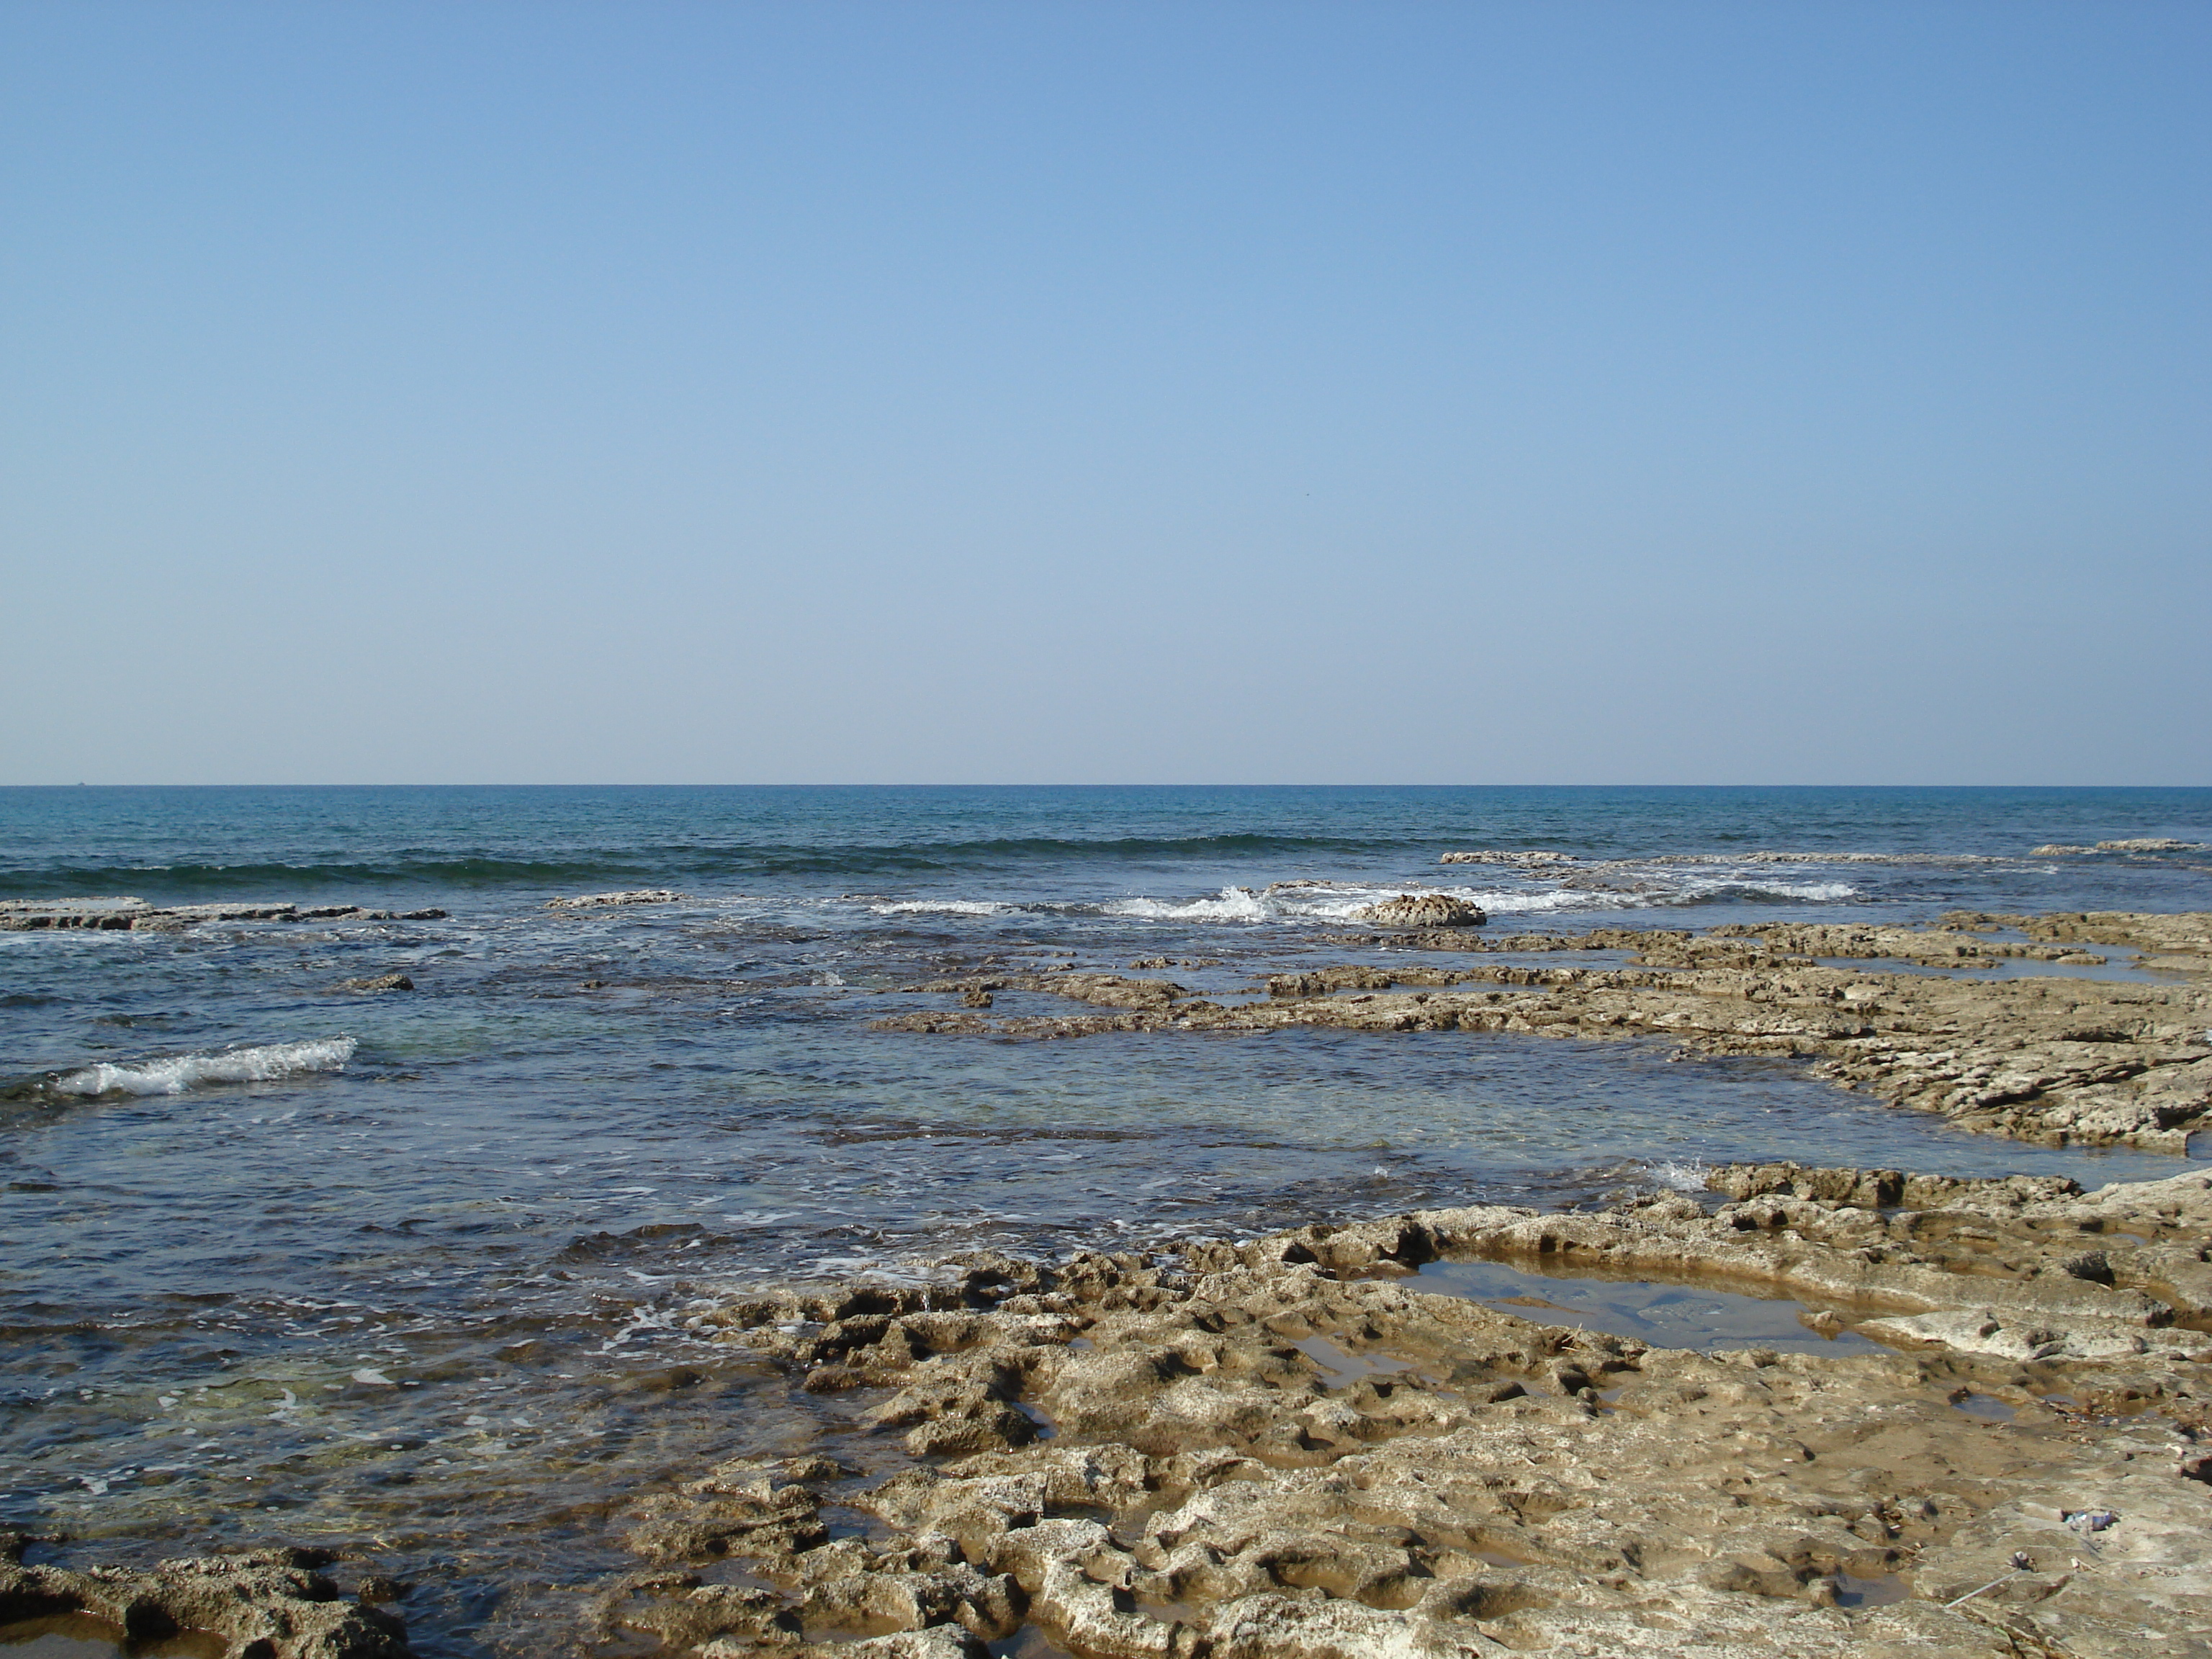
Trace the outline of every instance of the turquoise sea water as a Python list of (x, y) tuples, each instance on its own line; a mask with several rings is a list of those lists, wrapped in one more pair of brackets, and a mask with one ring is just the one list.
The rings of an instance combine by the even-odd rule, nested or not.
[[(1481, 1199), (1574, 1204), (1701, 1160), (1784, 1157), (1966, 1172), (2055, 1170), (2090, 1181), (2170, 1173), (2172, 1159), (2034, 1149), (1967, 1136), (1772, 1063), (1679, 1060), (1664, 1045), (1302, 1030), (1249, 1037), (1127, 1035), (1039, 1045), (876, 1032), (869, 1020), (918, 1004), (878, 990), (991, 960), (1113, 968), (1167, 955), (1179, 981), (1229, 996), (1264, 972), (1355, 955), (1322, 941), (1358, 905), (1419, 884), (1474, 898), (1501, 927), (1689, 927), (1768, 919), (1928, 920), (1945, 909), (2212, 908), (2212, 853), (2035, 856), (2034, 846), (2149, 837), (2212, 843), (2212, 791), (1664, 789), (376, 789), (0, 790), (0, 898), (131, 894), (159, 902), (264, 899), (449, 912), (419, 922), (213, 925), (185, 933), (0, 933), (0, 1524), (70, 1532), (118, 1559), (223, 1541), (343, 1541), (422, 1582), (403, 1610), (426, 1654), (536, 1651), (550, 1589), (621, 1571), (620, 1497), (810, 1431), (805, 1403), (684, 1328), (701, 1302), (763, 1281), (863, 1270), (906, 1273), (931, 1254), (983, 1243), (1038, 1254)], [(681, 891), (682, 903), (579, 914), (546, 909), (551, 896), (644, 885)], [(1576, 860), (1535, 869), (1437, 864), (1445, 850), (1544, 848)], [(337, 983), (394, 971), (415, 991), (363, 998)]]

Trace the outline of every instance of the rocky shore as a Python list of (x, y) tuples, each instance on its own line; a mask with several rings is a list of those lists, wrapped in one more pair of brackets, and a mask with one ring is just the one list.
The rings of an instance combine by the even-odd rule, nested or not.
[[(1264, 1002), (1223, 1006), (1170, 981), (1074, 971), (969, 975), (901, 988), (903, 994), (961, 999), (959, 1006), (885, 1017), (881, 1030), (973, 1036), (1053, 1038), (1126, 1030), (1257, 1031), (1306, 1024), (1362, 1030), (1499, 1031), (1586, 1038), (1666, 1037), (1704, 1054), (1785, 1055), (1812, 1060), (1814, 1071), (1904, 1107), (1939, 1113), (1966, 1127), (2047, 1145), (2129, 1146), (2180, 1153), (2212, 1104), (2212, 915), (2005, 916), (1955, 912), (1934, 929), (1794, 924), (1727, 927), (1702, 935), (1641, 929), (1475, 939), (1467, 930), (1340, 938), (1337, 942), (1474, 956), (1630, 951), (1620, 968), (1516, 963), (1324, 964), (1267, 978)], [(2162, 982), (2057, 976), (1969, 977), (2003, 963), (2104, 964), (2091, 945), (2134, 949), (2142, 969), (2172, 976)], [(1116, 1012), (985, 1016), (994, 992), (1036, 992)]]
[(7, 1634), (32, 1639), (41, 1634), (96, 1643), (108, 1632), (118, 1632), (136, 1653), (143, 1644), (166, 1653), (173, 1638), (212, 1638), (210, 1647), (242, 1659), (408, 1659), (403, 1622), (372, 1604), (380, 1587), (370, 1580), (360, 1599), (345, 1596), (320, 1570), (333, 1564), (328, 1552), (287, 1548), (166, 1562), (146, 1572), (101, 1566), (82, 1571), (24, 1561), (35, 1540), (0, 1531), (0, 1626), (18, 1626)]
[[(2055, 1177), (1966, 1180), (1893, 1170), (1742, 1164), (1708, 1171), (1705, 1192), (1644, 1192), (1587, 1212), (1474, 1206), (1048, 1262), (983, 1253), (921, 1265), (902, 1281), (804, 1285), (695, 1310), (692, 1328), (780, 1375), (812, 1427), (616, 1505), (638, 1571), (602, 1587), (562, 1650), (719, 1659), (1462, 1659), (1465, 1656), (2072, 1656), (2212, 1655), (2212, 1174), (2179, 1163), (2172, 1178), (2085, 1190)], [(1030, 1040), (1119, 1030), (1260, 1031), (1295, 1025), (1671, 1039), (1705, 1053), (1786, 1054), (1888, 1100), (1998, 1135), (2182, 1151), (2212, 1104), (2212, 916), (1959, 915), (1928, 929), (1795, 925), (1479, 938), (1464, 926), (1358, 937), (1402, 955), (1382, 964), (1313, 960), (1219, 1002), (1167, 979), (1081, 969), (968, 973), (889, 992), (924, 1005), (878, 1022), (896, 1033)], [(70, 1568), (0, 1539), (0, 1625), (81, 1614), (145, 1637), (210, 1631), (230, 1659), (400, 1659), (404, 1639), (373, 1578), (343, 1595), (319, 1556), (282, 1550), (128, 1571)], [(1566, 1287), (1671, 1286), (1766, 1300), (1801, 1336), (1663, 1344), (1599, 1329)], [(2160, 980), (1996, 975), (2008, 963), (2093, 968), (2121, 949)], [(1472, 1291), (1447, 1264), (1502, 1263), (1532, 1277), (1512, 1296)], [(999, 1009), (1007, 994), (1066, 1005), (1044, 1013)]]
[[(746, 1299), (699, 1318), (825, 1405), (818, 1443), (770, 1461), (730, 1461), (619, 1512), (641, 1569), (602, 1590), (585, 1646), (714, 1659), (974, 1659), (1021, 1632), (1085, 1659), (1368, 1659), (1520, 1653), (1591, 1659), (1622, 1655), (2125, 1656), (2212, 1654), (2212, 1175), (2081, 1190), (2051, 1177), (1973, 1181), (1782, 1164), (1714, 1170), (1708, 1202), (1671, 1193), (1582, 1214), (1481, 1206), (1047, 1265), (986, 1255), (961, 1260), (929, 1286), (860, 1284)], [(215, 1630), (236, 1659), (396, 1659), (406, 1650), (387, 1613), (339, 1595), (307, 1556), (279, 1551), (125, 1574), (0, 1564), (0, 1622), (82, 1608), (140, 1633)], [(1668, 1348), (1547, 1319), (1539, 1297), (1493, 1305), (1433, 1291), (1420, 1267), (1466, 1259), (1510, 1262), (1552, 1277), (1650, 1280), (1796, 1298), (1807, 1332), (1876, 1339), (1851, 1353)]]
[[(760, 1297), (712, 1315), (732, 1340), (784, 1366), (802, 1389), (860, 1401), (859, 1429), (906, 1455), (890, 1473), (846, 1443), (722, 1467), (631, 1509), (634, 1544), (652, 1565), (603, 1599), (605, 1626), (714, 1659), (741, 1654), (972, 1656), (1026, 1626), (1085, 1658), (1334, 1659), (1431, 1655), (2108, 1655), (2212, 1653), (2212, 1177), (2196, 1173), (2087, 1194), (2054, 1180), (1964, 1181), (1783, 1165), (1715, 1171), (1717, 1209), (1674, 1194), (1582, 1215), (1480, 1206), (1188, 1246), (1176, 1256), (1085, 1255), (1058, 1267), (977, 1257), (945, 1285)], [(1662, 1280), (1799, 1298), (1808, 1329), (1874, 1336), (1889, 1350), (1845, 1355), (1666, 1349), (1427, 1290), (1414, 1270), (1443, 1258), (1515, 1261), (1546, 1273)], [(832, 1513), (865, 1515), (872, 1526), (832, 1536)], [(742, 1583), (707, 1564), (742, 1561)]]
[(255, 922), (424, 921), (446, 918), (445, 909), (428, 908), (402, 912), (346, 906), (304, 907), (292, 902), (216, 902), (158, 907), (138, 896), (115, 896), (26, 901), (0, 900), (0, 931), (86, 930), (177, 933), (210, 922), (252, 921)]

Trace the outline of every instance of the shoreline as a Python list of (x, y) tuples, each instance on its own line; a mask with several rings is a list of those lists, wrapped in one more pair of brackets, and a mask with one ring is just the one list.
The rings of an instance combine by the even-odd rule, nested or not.
[[(1974, 1178), (1782, 1164), (1711, 1170), (1710, 1201), (1662, 1192), (1583, 1212), (1468, 1206), (1044, 1263), (986, 1251), (945, 1258), (941, 1283), (870, 1283), (729, 1298), (695, 1324), (820, 1407), (778, 1455), (722, 1462), (670, 1489), (610, 1501), (641, 1566), (592, 1594), (573, 1632), (578, 1650), (794, 1659), (1322, 1659), (1487, 1654), (2087, 1655), (2212, 1654), (2212, 1172), (2082, 1189), (2057, 1177)], [(958, 1001), (878, 1022), (911, 1034), (1029, 1039), (1118, 1030), (1500, 1030), (1581, 1037), (1668, 1036), (1698, 1053), (1789, 1054), (1887, 1100), (1989, 1133), (2181, 1152), (2212, 1105), (2212, 916), (1971, 915), (1932, 930), (1786, 924), (1607, 935), (1638, 959), (1617, 969), (1439, 959), (1589, 949), (1589, 936), (1361, 935), (1402, 959), (1273, 975), (1243, 1005), (1189, 996), (1171, 981), (1080, 970), (968, 975), (884, 993)], [(0, 1625), (86, 1613), (140, 1636), (215, 1631), (233, 1659), (399, 1659), (405, 1589), (318, 1551), (277, 1548), (140, 1570), (70, 1567), (64, 1546), (0, 1534)], [(1548, 1319), (1539, 1300), (1455, 1293), (1420, 1270), (1446, 1262), (1501, 1262), (1542, 1275), (1797, 1300), (1810, 1335), (1880, 1345), (1856, 1353), (1670, 1346)], [(2175, 981), (1917, 976), (1877, 963), (2067, 962), (2101, 945), (2137, 949)], [(1006, 991), (1086, 1004), (1095, 1013), (995, 1013)]]
[[(779, 1458), (731, 1460), (617, 1512), (641, 1566), (592, 1597), (585, 1644), (720, 1658), (970, 1659), (1025, 1631), (1084, 1659), (1311, 1659), (1537, 1652), (1577, 1659), (1617, 1654), (2136, 1655), (2148, 1631), (2179, 1656), (2212, 1652), (2212, 1573), (2201, 1552), (2212, 1495), (2212, 1173), (2081, 1190), (2054, 1178), (1953, 1179), (1779, 1164), (1715, 1170), (1713, 1210), (1680, 1193), (1646, 1196), (1596, 1212), (1474, 1206), (1190, 1244), (1175, 1256), (1084, 1254), (1058, 1266), (976, 1255), (953, 1282), (754, 1297), (705, 1316), (734, 1347), (784, 1370), (795, 1391), (854, 1402), (850, 1425)], [(319, 1552), (275, 1549), (135, 1571), (0, 1565), (0, 1620), (88, 1612), (149, 1637), (170, 1628), (222, 1632), (225, 1652), (307, 1659), (395, 1659), (409, 1651), (373, 1575), (342, 1596)], [(1421, 1267), (1466, 1260), (1798, 1299), (1809, 1333), (1871, 1336), (1884, 1350), (1849, 1354), (1668, 1348), (1422, 1286)]]

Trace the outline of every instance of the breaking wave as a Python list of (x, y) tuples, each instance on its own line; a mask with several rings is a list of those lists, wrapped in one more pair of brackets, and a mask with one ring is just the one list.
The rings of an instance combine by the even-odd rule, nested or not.
[(1358, 885), (1334, 884), (1265, 889), (1229, 886), (1212, 895), (1181, 901), (1140, 896), (1109, 902), (1098, 908), (1103, 915), (1174, 922), (1356, 921), (1361, 908), (1408, 891), (1431, 892), (1466, 901), (1496, 916), (1634, 909), (1717, 903), (1830, 903), (1859, 897), (1859, 889), (1844, 882), (1791, 882), (1765, 878), (1674, 877), (1504, 889), (1418, 884)]
[(127, 1065), (99, 1064), (54, 1078), (47, 1087), (55, 1094), (86, 1097), (115, 1094), (137, 1096), (175, 1095), (212, 1085), (273, 1081), (303, 1073), (340, 1070), (349, 1061), (358, 1047), (356, 1038), (341, 1037), (235, 1048), (209, 1054), (192, 1054)]
[(886, 915), (936, 914), (970, 915), (995, 915), (1023, 908), (996, 902), (975, 900), (945, 899), (900, 901), (874, 903), (869, 907), (873, 915)]
[(1645, 1161), (1644, 1167), (1650, 1179), (1656, 1184), (1677, 1192), (1695, 1194), (1707, 1191), (1707, 1181), (1712, 1171), (1711, 1166), (1700, 1160), (1692, 1158), (1686, 1160), (1662, 1159)]

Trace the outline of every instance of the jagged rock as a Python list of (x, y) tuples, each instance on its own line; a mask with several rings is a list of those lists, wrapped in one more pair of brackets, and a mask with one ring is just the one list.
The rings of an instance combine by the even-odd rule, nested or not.
[(445, 909), (431, 908), (401, 913), (348, 906), (304, 908), (294, 903), (230, 902), (158, 907), (136, 897), (0, 901), (0, 931), (87, 930), (177, 933), (212, 921), (261, 921), (436, 920), (447, 917)]
[[(883, 1523), (870, 1540), (773, 1540), (752, 1565), (801, 1601), (806, 1623), (933, 1654), (1029, 1624), (1076, 1655), (1329, 1659), (1540, 1651), (1570, 1659), (1655, 1650), (1695, 1656), (2068, 1654), (2138, 1659), (2145, 1629), (2174, 1653), (2212, 1655), (2212, 1595), (2198, 1542), (2212, 1518), (2212, 1336), (2180, 1324), (2195, 1304), (2165, 1287), (2212, 1232), (2212, 1174), (2105, 1187), (1780, 1164), (1717, 1170), (1717, 1210), (1668, 1193), (1583, 1214), (1483, 1206), (1295, 1229), (1239, 1244), (1187, 1240), (1174, 1257), (1087, 1255), (1053, 1266), (975, 1256), (946, 1282), (749, 1299), (719, 1316), (730, 1337), (799, 1373), (838, 1364), (889, 1395), (872, 1418), (886, 1434), (917, 1421), (993, 1428), (1011, 1401), (1057, 1425), (1054, 1437), (906, 1468), (845, 1500)], [(1801, 1297), (1821, 1310), (1817, 1328), (1879, 1333), (1904, 1352), (1848, 1356), (1675, 1351), (1435, 1294), (1408, 1271), (1438, 1257), (1473, 1255), (1542, 1268)], [(715, 1493), (774, 1492), (773, 1473), (744, 1463), (698, 1483)], [(2008, 1588), (1971, 1603), (1943, 1605), (2001, 1577)], [(2116, 1516), (2090, 1536), (2068, 1516)]]
[(26, 1540), (19, 1534), (0, 1534), (0, 1626), (61, 1613), (82, 1613), (118, 1626), (132, 1641), (157, 1640), (179, 1632), (201, 1632), (222, 1638), (228, 1659), (408, 1659), (404, 1624), (394, 1613), (342, 1598), (335, 1585), (317, 1570), (335, 1559), (328, 1552), (283, 1548), (163, 1562), (149, 1572), (101, 1566), (84, 1571), (21, 1565)]
[(392, 973), (380, 976), (356, 978), (340, 981), (334, 988), (342, 991), (361, 994), (372, 994), (398, 991), (413, 991), (416, 987), (409, 976), (401, 973)]
[(1352, 919), (1389, 926), (1422, 928), (1453, 928), (1479, 927), (1487, 922), (1486, 912), (1468, 902), (1441, 893), (1406, 894), (1354, 910)]
[[(1934, 930), (1792, 924), (1730, 925), (1700, 937), (1669, 930), (1479, 939), (1462, 930), (1435, 929), (1364, 937), (1364, 943), (1488, 952), (1635, 947), (1642, 957), (1631, 967), (1342, 965), (1271, 977), (1268, 1001), (1223, 1007), (1163, 982), (1069, 973), (926, 984), (903, 989), (952, 992), (1012, 985), (1118, 1008), (1113, 1014), (985, 1018), (980, 1012), (927, 1012), (878, 1021), (878, 1029), (966, 1036), (1068, 1037), (1103, 1032), (1177, 1030), (1217, 1033), (1316, 1025), (1378, 1031), (1498, 1030), (1585, 1038), (1665, 1036), (1701, 1053), (1801, 1057), (1825, 1076), (1974, 1129), (2051, 1145), (2126, 1146), (2180, 1153), (2212, 1109), (2212, 914), (2010, 916), (1957, 912)], [(1990, 980), (1819, 965), (1814, 956), (1967, 966), (1999, 958), (2081, 961), (2087, 942), (2138, 947), (2178, 977), (2169, 984), (2039, 976)], [(2027, 933), (2027, 942), (1980, 939), (1977, 931), (2003, 927)]]

